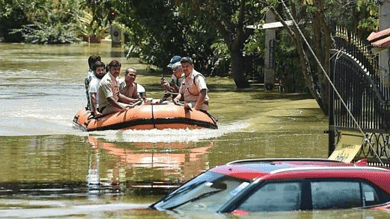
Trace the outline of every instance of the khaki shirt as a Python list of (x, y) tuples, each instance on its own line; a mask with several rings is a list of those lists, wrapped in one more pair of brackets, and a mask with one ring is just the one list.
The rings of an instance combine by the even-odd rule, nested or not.
[(109, 105), (110, 103), (107, 99), (107, 98), (111, 97), (115, 100), (118, 101), (119, 99), (119, 84), (117, 79), (109, 72), (101, 79), (99, 87), (99, 107), (100, 109)]
[(179, 91), (184, 97), (184, 101), (189, 103), (190, 102), (195, 102), (198, 100), (200, 91), (204, 89), (206, 89), (206, 94), (205, 101), (209, 101), (208, 93), (208, 89), (203, 75), (195, 70), (193, 70), (189, 77), (186, 77), (184, 82), (181, 86)]

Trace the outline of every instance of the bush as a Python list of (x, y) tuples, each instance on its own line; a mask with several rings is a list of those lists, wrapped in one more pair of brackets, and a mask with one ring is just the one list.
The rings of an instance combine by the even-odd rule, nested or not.
[(34, 24), (23, 25), (22, 28), (13, 30), (11, 33), (21, 33), (23, 38), (25, 42), (37, 44), (67, 44), (80, 41), (77, 37), (73, 35), (71, 24), (63, 25), (60, 23), (55, 26), (47, 26), (39, 22), (35, 22)]

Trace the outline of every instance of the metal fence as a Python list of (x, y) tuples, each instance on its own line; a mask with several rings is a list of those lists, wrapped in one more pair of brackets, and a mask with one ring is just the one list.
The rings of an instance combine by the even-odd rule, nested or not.
[[(386, 148), (382, 148), (385, 143), (389, 148), (387, 139), (390, 132), (390, 88), (389, 81), (387, 81), (381, 76), (378, 64), (378, 57), (372, 54), (370, 45), (358, 39), (352, 34), (339, 28), (336, 33), (335, 40), (336, 48), (331, 50), (331, 68), (330, 77), (339, 95), (331, 87), (330, 96), (330, 109), (329, 116), (330, 144), (335, 145), (334, 137), (337, 136), (337, 132), (345, 130), (354, 131), (359, 131), (361, 130), (371, 136), (376, 135), (384, 136), (381, 145), (375, 150), (388, 152)], [(390, 152), (382, 154), (390, 157)], [(363, 152), (366, 157), (371, 153)]]

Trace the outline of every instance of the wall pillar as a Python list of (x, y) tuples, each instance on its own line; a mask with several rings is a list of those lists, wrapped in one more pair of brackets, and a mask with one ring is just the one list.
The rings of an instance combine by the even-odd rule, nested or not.
[(111, 31), (112, 47), (121, 47), (122, 45), (123, 40), (124, 42), (124, 37), (122, 31), (118, 28), (112, 25), (111, 26)]
[[(385, 86), (390, 87), (390, 83), (389, 62), (389, 49), (387, 49), (379, 54), (379, 58), (380, 74), (381, 83)], [(382, 1), (378, 1), (379, 5), (379, 31), (381, 31), (390, 28), (390, 1), (386, 0)]]
[[(265, 64), (264, 79), (264, 83), (265, 91), (270, 91), (274, 88), (275, 84), (275, 48), (276, 44), (275, 35), (275, 29), (273, 28), (271, 29), (266, 29), (265, 34)], [(275, 18), (274, 14), (270, 11), (268, 11), (266, 15), (266, 23), (270, 23), (275, 22)]]

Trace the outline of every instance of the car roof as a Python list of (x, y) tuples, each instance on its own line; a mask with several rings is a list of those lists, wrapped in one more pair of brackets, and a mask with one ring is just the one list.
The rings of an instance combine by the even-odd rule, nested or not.
[(328, 171), (326, 170), (335, 171), (356, 171), (354, 170), (363, 171), (390, 171), (382, 168), (374, 167), (358, 167), (353, 164), (337, 161), (319, 158), (268, 158), (266, 159), (253, 159), (239, 160), (227, 163), (226, 165), (219, 166), (212, 169), (210, 171), (219, 173), (225, 175), (231, 176), (237, 178), (245, 179), (250, 181), (269, 175), (284, 173), (289, 172), (320, 171)]

